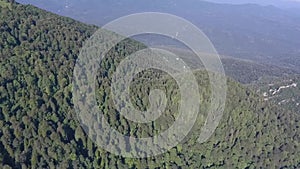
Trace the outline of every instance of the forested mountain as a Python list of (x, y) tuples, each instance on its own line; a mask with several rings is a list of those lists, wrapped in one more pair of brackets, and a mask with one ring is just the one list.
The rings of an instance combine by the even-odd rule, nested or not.
[[(205, 143), (199, 145), (196, 141), (203, 123), (202, 115), (198, 117), (197, 124), (193, 129), (186, 140), (166, 153), (156, 157), (140, 159), (125, 158), (111, 154), (100, 148), (89, 139), (78, 122), (73, 106), (72, 91), (72, 77), (74, 65), (84, 41), (94, 33), (97, 27), (86, 25), (68, 18), (58, 16), (29, 5), (11, 4), (4, 1), (0, 1), (0, 99), (0, 168), (145, 168), (300, 168), (300, 151), (299, 114), (294, 113), (269, 104), (253, 92), (238, 83), (228, 79), (228, 96), (224, 116), (214, 135)], [(180, 96), (176, 84), (173, 79), (162, 72), (149, 70), (137, 75), (132, 84), (132, 102), (140, 109), (147, 109), (149, 89), (158, 87), (166, 92), (168, 100), (167, 110), (158, 125), (149, 125), (141, 126), (121, 117), (114, 107), (109, 96), (112, 74), (123, 57), (146, 46), (128, 38), (110, 51), (102, 63), (107, 70), (99, 70), (97, 89), (97, 97), (100, 108), (111, 125), (121, 133), (136, 136), (150, 136), (167, 128), (174, 120)], [(195, 71), (194, 73), (198, 82), (201, 99), (200, 113), (206, 115), (211, 91), (209, 85), (207, 72)]]

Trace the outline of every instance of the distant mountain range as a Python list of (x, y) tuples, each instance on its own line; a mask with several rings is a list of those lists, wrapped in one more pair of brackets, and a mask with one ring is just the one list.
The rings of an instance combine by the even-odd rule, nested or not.
[(298, 8), (300, 9), (300, 1), (294, 0), (210, 0), (208, 1), (219, 3), (239, 4), (245, 4), (250, 3), (262, 5), (271, 5), (275, 6), (279, 8), (285, 9)]
[(40, 7), (62, 15), (70, 17), (90, 24), (103, 25), (108, 22), (119, 17), (129, 14), (139, 12), (153, 11), (171, 13), (185, 18), (189, 20), (205, 32), (214, 44), (220, 54), (230, 56), (241, 59), (245, 59), (263, 63), (267, 63), (300, 71), (300, 11), (298, 16), (296, 10), (287, 11), (273, 6), (263, 6), (252, 4), (237, 5), (227, 4), (218, 4), (196, 0), (180, 1), (182, 0), (148, 0), (140, 1), (132, 0), (124, 1), (116, 0), (106, 1), (102, 0), (98, 1), (94, 0), (88, 1), (84, 0), (70, 1), (60, 1), (56, 0), (50, 1), (29, 1), (19, 0), (25, 3), (32, 3)]

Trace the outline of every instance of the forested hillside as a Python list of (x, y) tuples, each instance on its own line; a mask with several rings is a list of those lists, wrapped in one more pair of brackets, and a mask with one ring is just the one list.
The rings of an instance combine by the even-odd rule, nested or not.
[[(248, 60), (238, 59), (228, 56), (222, 56), (221, 54), (220, 58), (226, 75), (232, 78), (236, 81), (246, 85), (254, 85), (258, 83), (265, 83), (260, 80), (267, 79), (271, 79), (281, 81), (278, 79), (298, 76), (299, 72), (292, 69), (281, 67), (276, 66), (269, 64), (263, 64), (255, 62)], [(175, 47), (173, 46), (169, 47), (167, 42), (161, 46), (153, 46), (155, 47), (165, 49), (170, 51), (181, 57), (190, 67), (199, 67), (199, 63), (204, 69), (204, 67), (201, 61), (197, 59), (197, 55), (189, 49), (182, 47), (183, 46)], [(148, 46), (151, 46), (151, 44), (147, 42), (141, 41)]]
[[(1, 1), (0, 10), (0, 108), (0, 168), (143, 168), (286, 168), (300, 168), (300, 151), (299, 114), (294, 113), (269, 104), (253, 92), (234, 81), (228, 79), (228, 97), (224, 116), (221, 123), (212, 137), (206, 143), (200, 144), (196, 142), (203, 124), (202, 115), (197, 120), (197, 124), (183, 142), (166, 153), (156, 157), (141, 159), (125, 158), (111, 154), (100, 148), (89, 139), (78, 122), (73, 106), (72, 91), (72, 79), (74, 66), (83, 42), (95, 32), (96, 27), (83, 24), (68, 18), (58, 16), (28, 5), (10, 4)], [(179, 97), (177, 86), (172, 78), (162, 72), (150, 70), (137, 75), (131, 86), (132, 96), (132, 102), (140, 109), (147, 109), (149, 90), (153, 88), (159, 88), (167, 92), (168, 103), (166, 112), (156, 125), (145, 124), (145, 125), (136, 124), (121, 117), (114, 107), (109, 96), (112, 74), (123, 57), (146, 46), (135, 41), (127, 39), (112, 49), (102, 63), (104, 69), (99, 70), (97, 90), (99, 106), (112, 126), (121, 133), (136, 136), (151, 136), (166, 129), (173, 122), (176, 115)], [(194, 73), (198, 82), (201, 99), (200, 114), (205, 115), (209, 103), (210, 93), (209, 80), (206, 72), (198, 71)]]

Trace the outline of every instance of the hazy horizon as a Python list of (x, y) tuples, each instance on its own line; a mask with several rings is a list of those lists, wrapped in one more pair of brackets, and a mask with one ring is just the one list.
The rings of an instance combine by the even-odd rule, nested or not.
[[(283, 9), (292, 8), (300, 8), (300, 0), (198, 0), (200, 1), (204, 1), (216, 3), (235, 4), (249, 4), (249, 3), (253, 4), (264, 5), (264, 6), (268, 5), (272, 5), (279, 8), (285, 8)], [(60, 5), (61, 7), (65, 7), (71, 5), (89, 3), (93, 3), (93, 0), (88, 1), (84, 0), (71, 0), (73, 1), (67, 0), (62, 1), (56, 0), (47, 1), (37, 0), (17, 0), (17, 2), (24, 3), (29, 3), (35, 5), (49, 5), (50, 3), (53, 5)], [(95, 1), (95, 2), (107, 4), (107, 1), (103, 1), (99, 0), (101, 1)]]

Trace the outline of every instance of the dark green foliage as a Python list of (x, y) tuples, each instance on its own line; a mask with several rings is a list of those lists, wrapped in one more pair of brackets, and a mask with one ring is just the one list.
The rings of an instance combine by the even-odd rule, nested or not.
[[(252, 92), (235, 82), (228, 80), (228, 98), (225, 113), (221, 123), (212, 137), (205, 144), (198, 144), (196, 140), (204, 121), (202, 115), (197, 119), (197, 123), (186, 140), (166, 153), (156, 157), (141, 159), (122, 158), (106, 152), (91, 141), (84, 132), (78, 121), (73, 107), (71, 78), (74, 65), (83, 41), (92, 35), (96, 27), (84, 25), (73, 20), (54, 15), (30, 6), (24, 6), (15, 4), (12, 10), (0, 7), (0, 71), (0, 168), (256, 168), (300, 168), (299, 125), (299, 115), (281, 109), (263, 102)], [(97, 96), (99, 107), (104, 113), (111, 126), (124, 134), (135, 136), (151, 136), (168, 128), (174, 120), (177, 114), (177, 108), (180, 97), (176, 83), (171, 77), (164, 73), (156, 70), (149, 70), (136, 75), (131, 87), (132, 95), (132, 101), (138, 109), (145, 110), (149, 105), (148, 97), (150, 89), (160, 89), (165, 91), (168, 99), (167, 109), (163, 116), (153, 123), (144, 125), (133, 123), (120, 116), (112, 104), (110, 96), (110, 87), (112, 74), (123, 57), (144, 47), (143, 45), (131, 40), (127, 39), (109, 52), (103, 63), (98, 75)], [(201, 101), (200, 114), (205, 116), (209, 104), (210, 92), (207, 73), (198, 71), (194, 73), (199, 83)]]

